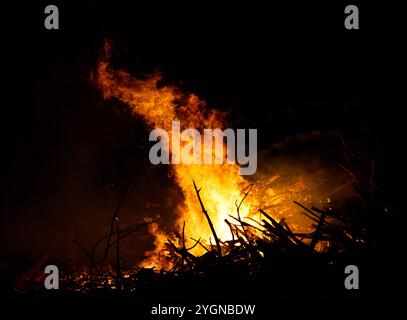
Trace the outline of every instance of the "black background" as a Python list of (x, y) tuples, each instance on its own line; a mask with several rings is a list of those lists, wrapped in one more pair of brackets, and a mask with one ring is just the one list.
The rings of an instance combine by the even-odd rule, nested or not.
[[(161, 70), (166, 82), (178, 85), (185, 91), (194, 92), (211, 106), (232, 111), (232, 122), (259, 129), (259, 147), (265, 148), (287, 136), (318, 130), (355, 131), (367, 121), (377, 129), (377, 137), (383, 156), (380, 166), (380, 181), (385, 199), (394, 214), (391, 237), (403, 235), (401, 202), (403, 190), (401, 174), (405, 171), (403, 159), (405, 121), (403, 117), (405, 78), (401, 61), (404, 36), (401, 26), (401, 11), (393, 4), (360, 4), (360, 30), (346, 30), (343, 23), (345, 3), (260, 4), (256, 3), (206, 3), (184, 4), (132, 1), (83, 1), (77, 2), (54, 2), (60, 10), (60, 30), (45, 30), (44, 25), (44, 8), (48, 3), (29, 3), (2, 7), (2, 50), (1, 144), (2, 155), (1, 178), (1, 249), (4, 261), (32, 261), (48, 251), (62, 258), (79, 255), (71, 242), (78, 227), (82, 238), (89, 241), (104, 232), (118, 198), (115, 185), (123, 186), (131, 191), (123, 213), (123, 217), (142, 217), (150, 212), (146, 202), (155, 200), (157, 191), (163, 192), (163, 198), (174, 197), (167, 189), (171, 182), (161, 180), (162, 170), (146, 169), (147, 137), (142, 122), (102, 101), (100, 94), (90, 79), (105, 39), (113, 40), (113, 54), (117, 65), (135, 74)], [(402, 251), (402, 242), (394, 240), (391, 250), (397, 254)], [(139, 252), (133, 253), (137, 262), (147, 245), (139, 245)]]

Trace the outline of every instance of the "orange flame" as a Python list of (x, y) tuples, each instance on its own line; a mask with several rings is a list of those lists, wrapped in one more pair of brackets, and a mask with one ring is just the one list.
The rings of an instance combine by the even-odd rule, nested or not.
[[(99, 62), (97, 80), (100, 89), (105, 99), (115, 98), (127, 104), (132, 113), (142, 118), (151, 129), (158, 128), (166, 129), (171, 136), (171, 125), (173, 120), (179, 120), (183, 127), (201, 130), (205, 128), (223, 128), (226, 114), (214, 109), (208, 109), (204, 101), (200, 100), (196, 95), (183, 93), (171, 86), (160, 86), (161, 74), (154, 74), (142, 80), (133, 78), (130, 74), (122, 70), (113, 70), (110, 64), (110, 44), (106, 42), (105, 51)], [(246, 189), (251, 182), (239, 174), (239, 166), (235, 164), (225, 164), (187, 164), (171, 165), (170, 169), (176, 182), (182, 190), (184, 197), (184, 202), (179, 206), (174, 218), (181, 234), (183, 222), (186, 224), (185, 235), (187, 246), (196, 243), (190, 238), (201, 239), (202, 243), (208, 244), (214, 240), (207, 221), (202, 211), (192, 184), (193, 179), (202, 190), (201, 196), (219, 238), (224, 241), (232, 239), (229, 227), (225, 222), (225, 218), (230, 220), (229, 214), (236, 216), (236, 202), (242, 199), (242, 190)], [(307, 228), (301, 217), (293, 218), (295, 210), (292, 200), (310, 201), (312, 197), (309, 188), (312, 183), (312, 178), (302, 174), (299, 178), (284, 180), (278, 175), (258, 179), (253, 189), (240, 208), (240, 216), (258, 218), (258, 209), (261, 207), (277, 218), (292, 218), (291, 224), (293, 231), (297, 230), (300, 226)], [(155, 238), (155, 249), (147, 254), (147, 258), (140, 266), (148, 267), (169, 268), (168, 262), (165, 255), (165, 243), (171, 236), (160, 230), (159, 225), (151, 225), (150, 232)], [(200, 255), (205, 252), (201, 246), (195, 246), (192, 253)], [(203, 151), (212, 153), (212, 149)]]

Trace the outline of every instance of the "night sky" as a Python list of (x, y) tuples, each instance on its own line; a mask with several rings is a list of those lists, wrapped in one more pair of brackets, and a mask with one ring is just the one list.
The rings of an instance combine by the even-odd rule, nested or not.
[[(148, 132), (140, 119), (130, 117), (125, 107), (116, 102), (104, 102), (95, 85), (91, 80), (104, 39), (113, 41), (113, 63), (135, 75), (161, 71), (165, 82), (176, 85), (186, 92), (194, 92), (212, 107), (231, 111), (231, 126), (259, 129), (259, 149), (264, 150), (285, 138), (317, 131), (340, 131), (352, 139), (365, 129), (369, 131), (378, 147), (378, 182), (385, 200), (395, 212), (394, 226), (396, 234), (400, 210), (399, 195), (401, 191), (399, 173), (403, 169), (399, 151), (403, 146), (404, 122), (401, 109), (403, 102), (395, 100), (403, 85), (395, 76), (405, 77), (397, 58), (402, 57), (399, 21), (384, 14), (382, 6), (360, 5), (361, 29), (349, 31), (343, 27), (344, 4), (330, 5), (321, 3), (276, 5), (203, 5), (145, 4), (139, 1), (114, 1), (109, 4), (98, 1), (82, 1), (77, 3), (55, 2), (60, 12), (60, 30), (47, 30), (43, 27), (45, 3), (36, 2), (13, 7), (2, 7), (2, 89), (1, 127), (2, 131), (1, 218), (1, 261), (36, 260), (47, 251), (62, 260), (70, 256), (81, 262), (81, 253), (72, 243), (76, 230), (85, 244), (90, 244), (107, 230), (109, 221), (123, 190), (129, 190), (121, 215), (124, 224), (139, 221), (155, 212), (171, 220), (169, 209), (182, 199), (163, 167), (154, 167), (148, 163)], [(130, 264), (138, 261), (152, 242), (145, 231), (130, 241), (124, 250)]]

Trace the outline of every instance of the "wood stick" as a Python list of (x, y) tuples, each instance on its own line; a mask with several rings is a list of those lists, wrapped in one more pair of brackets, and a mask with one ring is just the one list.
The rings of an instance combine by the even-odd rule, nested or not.
[(202, 189), (198, 189), (196, 185), (194, 180), (193, 179), (193, 184), (202, 210), (204, 214), (207, 219), (208, 223), (210, 227), (216, 243), (218, 254), (219, 257), (223, 256), (222, 255), (221, 247), (220, 244), (219, 239), (216, 234), (216, 232), (209, 216), (206, 209), (205, 208), (199, 193), (201, 190)]
[(324, 222), (324, 218), (325, 220), (326, 212), (322, 213), (316, 229), (310, 245), (311, 249), (314, 250), (317, 243), (318, 243), (319, 239), (318, 239), (322, 229)]
[(121, 199), (118, 206), (114, 212), (111, 222), (110, 226), (110, 230), (106, 243), (104, 255), (103, 259), (103, 263), (105, 263), (108, 257), (108, 253), (109, 251), (111, 238), (114, 232), (114, 226), (118, 213), (120, 210), (124, 202), (126, 195), (127, 191), (122, 194)]

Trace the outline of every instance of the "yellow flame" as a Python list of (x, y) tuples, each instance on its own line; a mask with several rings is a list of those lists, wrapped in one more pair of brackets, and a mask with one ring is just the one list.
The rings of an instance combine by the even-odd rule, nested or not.
[[(105, 51), (99, 61), (97, 81), (105, 100), (114, 97), (128, 105), (133, 114), (143, 118), (150, 128), (161, 128), (166, 130), (171, 134), (171, 125), (173, 120), (179, 120), (182, 127), (202, 129), (207, 128), (223, 128), (225, 114), (215, 109), (208, 110), (204, 101), (200, 100), (196, 95), (183, 93), (171, 86), (160, 86), (161, 74), (155, 74), (141, 80), (133, 78), (130, 74), (122, 70), (114, 70), (110, 65), (110, 45), (107, 41)], [(184, 197), (184, 202), (179, 206), (174, 218), (181, 234), (183, 221), (186, 225), (185, 236), (188, 246), (195, 243), (190, 238), (201, 239), (203, 243), (210, 244), (210, 239), (214, 243), (211, 231), (198, 201), (192, 182), (194, 180), (202, 190), (201, 195), (204, 204), (210, 216), (218, 237), (224, 241), (231, 239), (231, 232), (224, 219), (231, 220), (228, 214), (236, 216), (236, 202), (242, 199), (242, 190), (246, 189), (250, 183), (246, 179), (239, 175), (239, 166), (235, 164), (188, 164), (170, 165), (171, 171), (176, 182), (182, 190)], [(312, 184), (311, 177), (307, 178), (303, 176), (301, 178), (284, 182), (277, 176), (263, 178), (256, 182), (255, 186), (239, 210), (242, 217), (248, 217), (259, 218), (258, 208), (262, 207), (277, 218), (290, 217), (295, 209), (292, 200), (297, 199), (309, 201), (310, 194), (307, 185)], [(159, 225), (150, 225), (150, 232), (155, 238), (155, 250), (146, 253), (147, 258), (140, 266), (151, 267), (166, 268), (170, 267), (166, 258), (165, 242), (172, 237), (159, 229)], [(201, 254), (205, 252), (201, 246), (195, 246), (193, 254)], [(291, 225), (295, 231), (303, 221), (294, 220), (298, 222)], [(204, 152), (212, 152), (212, 150), (204, 150)]]

